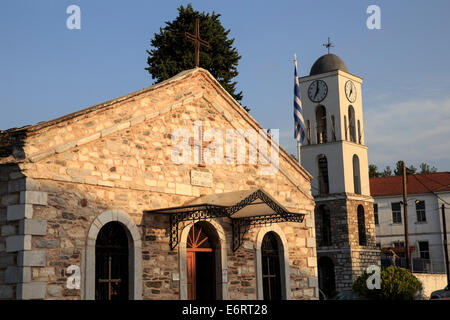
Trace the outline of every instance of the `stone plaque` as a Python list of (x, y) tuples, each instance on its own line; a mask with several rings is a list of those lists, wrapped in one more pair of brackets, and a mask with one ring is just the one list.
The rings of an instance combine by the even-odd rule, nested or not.
[(191, 185), (197, 186), (208, 187), (212, 187), (213, 183), (213, 180), (212, 173), (208, 172), (193, 170), (191, 170)]

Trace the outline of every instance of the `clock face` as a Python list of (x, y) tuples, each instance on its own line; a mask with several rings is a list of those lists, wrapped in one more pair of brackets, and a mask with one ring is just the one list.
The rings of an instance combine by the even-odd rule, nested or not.
[(310, 100), (314, 102), (320, 102), (325, 99), (326, 96), (328, 91), (328, 88), (326, 84), (323, 80), (314, 80), (310, 85), (308, 89), (308, 95)]
[(348, 80), (345, 85), (345, 91), (347, 99), (352, 103), (356, 101), (357, 93), (355, 84), (352, 81)]

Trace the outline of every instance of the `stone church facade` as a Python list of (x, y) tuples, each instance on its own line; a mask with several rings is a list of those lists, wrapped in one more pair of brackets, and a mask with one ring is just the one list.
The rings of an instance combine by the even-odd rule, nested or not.
[[(174, 163), (173, 151), (179, 141), (173, 138), (177, 129), (186, 128), (195, 141), (195, 123), (200, 121), (204, 129), (261, 130), (260, 126), (220, 85), (206, 70), (195, 68), (149, 88), (50, 121), (0, 132), (0, 299), (192, 299), (206, 297), (217, 299), (318, 299), (317, 263), (314, 214), (315, 203), (310, 190), (311, 175), (280, 147), (276, 173), (261, 175), (261, 168), (268, 165), (260, 162), (252, 163), (247, 154), (245, 163), (205, 163), (203, 156), (195, 163)], [(195, 145), (190, 138), (188, 145), (205, 153), (206, 144)], [(248, 137), (244, 141), (247, 149), (254, 147), (261, 151)], [(277, 144), (269, 136), (267, 140), (272, 147)]]

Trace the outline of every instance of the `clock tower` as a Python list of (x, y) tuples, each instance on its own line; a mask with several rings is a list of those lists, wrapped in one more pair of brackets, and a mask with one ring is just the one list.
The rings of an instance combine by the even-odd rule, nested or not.
[(317, 249), (319, 286), (322, 292), (328, 297), (339, 291), (351, 288), (354, 281), (370, 265), (380, 265), (379, 251), (376, 247), (373, 207), (373, 199), (370, 195), (368, 169), (367, 146), (365, 145), (361, 87), (363, 79), (350, 73), (346, 65), (338, 56), (329, 53), (319, 58), (313, 65), (309, 75), (299, 78), (304, 120), (307, 133), (301, 149), (302, 166), (313, 175), (312, 192), (316, 202), (315, 216)]

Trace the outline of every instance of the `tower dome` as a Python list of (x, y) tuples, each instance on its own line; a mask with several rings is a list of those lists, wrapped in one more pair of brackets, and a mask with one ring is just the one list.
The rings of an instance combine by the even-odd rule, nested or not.
[(324, 73), (336, 70), (341, 70), (347, 72), (348, 72), (347, 66), (346, 65), (343, 60), (336, 55), (332, 54), (327, 54), (322, 56), (318, 59), (316, 61), (311, 68), (310, 75), (310, 76)]

